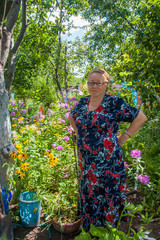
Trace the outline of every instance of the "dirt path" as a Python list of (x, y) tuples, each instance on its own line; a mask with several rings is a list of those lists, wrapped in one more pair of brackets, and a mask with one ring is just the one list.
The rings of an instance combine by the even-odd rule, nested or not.
[[(53, 227), (52, 225), (49, 230), (49, 231), (44, 227), (46, 226), (39, 226), (41, 227), (30, 228), (18, 227), (14, 229), (14, 239), (17, 240), (51, 240), (49, 239), (56, 240), (74, 240), (74, 237), (80, 233), (80, 231), (77, 232), (72, 234), (63, 234), (56, 231)], [(152, 239), (160, 240), (160, 223), (152, 222), (148, 224), (148, 230), (152, 228), (152, 232), (148, 236)], [(140, 223), (138, 218), (135, 218), (133, 224), (132, 223), (132, 228), (136, 231), (139, 229)], [(127, 233), (128, 225), (130, 223), (126, 223), (122, 222), (120, 225), (120, 226), (119, 230), (123, 231), (126, 233)]]

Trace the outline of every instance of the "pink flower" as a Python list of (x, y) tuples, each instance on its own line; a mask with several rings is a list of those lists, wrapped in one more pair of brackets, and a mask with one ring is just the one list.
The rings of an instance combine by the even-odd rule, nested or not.
[(145, 184), (146, 186), (148, 184), (150, 180), (149, 176), (145, 175), (143, 177), (141, 173), (138, 177), (138, 178), (140, 181), (141, 182)]
[(66, 141), (69, 141), (69, 137), (67, 136), (62, 138)]
[(69, 116), (70, 112), (68, 112), (63, 116), (67, 119), (69, 118)]
[(56, 144), (52, 144), (52, 147), (55, 148), (56, 148)]
[(132, 157), (140, 158), (141, 156), (141, 151), (137, 149), (136, 150), (132, 150), (130, 156), (131, 154), (131, 158)]
[(124, 162), (125, 169), (126, 168), (130, 166), (126, 163), (128, 162)]
[(60, 151), (64, 149), (63, 148), (62, 146), (58, 146), (57, 149), (58, 150)]

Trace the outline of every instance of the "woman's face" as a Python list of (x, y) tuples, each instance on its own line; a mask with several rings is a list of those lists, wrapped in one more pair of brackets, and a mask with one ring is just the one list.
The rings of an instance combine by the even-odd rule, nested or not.
[(108, 87), (108, 79), (103, 75), (99, 73), (93, 73), (89, 76), (88, 81), (88, 90), (91, 95), (91, 96), (96, 97), (100, 96), (104, 96), (106, 91)]

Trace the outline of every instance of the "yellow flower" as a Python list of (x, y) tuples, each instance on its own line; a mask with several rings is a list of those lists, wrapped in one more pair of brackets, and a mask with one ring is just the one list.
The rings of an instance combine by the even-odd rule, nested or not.
[(54, 124), (51, 126), (56, 127), (56, 125)]
[(53, 153), (50, 153), (49, 155), (51, 159), (55, 158), (53, 157)]
[(17, 174), (21, 174), (21, 173), (20, 169), (17, 170), (16, 168), (15, 171)]
[(48, 158), (50, 155), (50, 151), (47, 151), (43, 154), (47, 155)]
[(14, 124), (13, 123), (12, 127), (16, 127), (18, 125)]
[(17, 149), (17, 153), (19, 154), (23, 152), (22, 151), (21, 149)]
[(40, 122), (43, 123), (44, 121), (44, 119), (41, 119)]
[[(20, 117), (19, 116), (18, 121), (23, 121), (24, 119), (24, 117)], [(18, 115), (19, 115), (19, 114), (18, 113)]]
[(57, 126), (60, 128), (62, 128), (62, 126), (60, 125)]
[(21, 163), (20, 169), (24, 171), (27, 171), (29, 168), (29, 164), (25, 162), (26, 163)]
[(16, 153), (12, 152), (8, 155), (14, 158), (17, 156)]
[(21, 149), (22, 147), (22, 145), (20, 144), (16, 144), (16, 148), (18, 149)]
[(129, 59), (129, 54), (125, 54), (124, 57), (125, 59)]
[(27, 140), (25, 140), (24, 143), (25, 144), (29, 141)]
[(25, 175), (25, 173), (20, 172), (20, 178), (23, 179)]
[(38, 126), (39, 124), (40, 123), (36, 122), (35, 125)]
[(66, 145), (66, 148), (70, 148), (70, 145)]
[(59, 136), (61, 134), (57, 133), (55, 135)]
[(59, 161), (58, 158), (52, 158), (50, 162), (50, 165), (52, 165), (52, 167), (57, 165)]
[(23, 153), (19, 155), (18, 154), (18, 159), (22, 161), (25, 161), (23, 160), (27, 159), (27, 154)]

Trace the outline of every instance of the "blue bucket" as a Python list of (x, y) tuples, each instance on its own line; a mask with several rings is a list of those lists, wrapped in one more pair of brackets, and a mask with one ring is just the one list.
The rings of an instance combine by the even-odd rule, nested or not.
[(3, 201), (5, 213), (6, 212), (10, 211), (9, 210), (9, 204), (11, 200), (12, 196), (12, 192), (4, 188), (1, 188), (2, 192)]
[(20, 212), (21, 224), (25, 227), (33, 227), (37, 226), (37, 225), (40, 221), (41, 204), (40, 201), (36, 195), (36, 192), (34, 191), (28, 191), (23, 193), (19, 195)]

